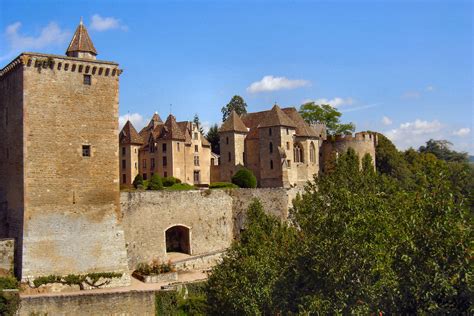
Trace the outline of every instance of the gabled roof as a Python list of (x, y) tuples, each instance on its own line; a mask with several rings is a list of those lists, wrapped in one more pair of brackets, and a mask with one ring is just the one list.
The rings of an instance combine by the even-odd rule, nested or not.
[(309, 125), (304, 120), (298, 112), (294, 107), (290, 107), (292, 108), (285, 108), (281, 110), (295, 123), (296, 127), (296, 135), (299, 136), (314, 137), (318, 137), (319, 135), (315, 129)]
[(140, 145), (144, 143), (142, 138), (138, 133), (131, 122), (127, 121), (122, 130), (120, 133), (119, 138), (121, 144), (135, 144)]
[(247, 133), (248, 129), (245, 125), (242, 120), (237, 113), (233, 110), (230, 115), (227, 119), (222, 125), (219, 130), (219, 132), (240, 132)]
[(181, 129), (176, 121), (176, 118), (172, 115), (170, 114), (167, 119), (163, 127), (162, 133), (162, 137), (163, 139), (172, 140), (181, 140), (185, 141), (186, 138), (185, 135)]
[(68, 56), (72, 55), (73, 52), (87, 52), (93, 54), (94, 56), (98, 54), (92, 42), (84, 25), (83, 26), (82, 19), (75, 32), (71, 41), (67, 49), (66, 54)]
[(278, 105), (274, 105), (272, 109), (264, 116), (263, 121), (261, 121), (258, 127), (261, 128), (266, 127), (279, 126), (292, 127), (296, 127), (296, 125), (281, 109)]

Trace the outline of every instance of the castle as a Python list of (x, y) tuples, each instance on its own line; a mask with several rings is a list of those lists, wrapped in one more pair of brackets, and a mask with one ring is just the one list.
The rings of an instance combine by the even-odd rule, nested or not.
[[(0, 239), (9, 238), (15, 242), (15, 274), (23, 281), (30, 281), (40, 276), (113, 272), (122, 274), (110, 286), (130, 284), (130, 270), (139, 262), (159, 258), (165, 261), (170, 251), (183, 252), (191, 256), (225, 251), (243, 226), (246, 206), (255, 197), (260, 198), (269, 210), (284, 220), (296, 191), (292, 187), (299, 187), (321, 171), (332, 153), (354, 148), (361, 157), (368, 152), (375, 159), (376, 136), (369, 133), (359, 133), (354, 136), (327, 138), (324, 125), (308, 125), (294, 108), (281, 108), (276, 105), (270, 110), (238, 116), (234, 111), (220, 128), (220, 157), (211, 152), (211, 145), (192, 122), (179, 122), (170, 114), (164, 123), (158, 114), (154, 115), (147, 126), (138, 132), (129, 121), (119, 133), (118, 119), (119, 81), (122, 71), (116, 62), (96, 60), (97, 52), (82, 21), (77, 28), (64, 56), (36, 53), (22, 53), (0, 71), (0, 209)], [(178, 192), (120, 192), (120, 184), (130, 185), (138, 173), (148, 179), (155, 174), (176, 177), (187, 183), (204, 186), (216, 181), (230, 181), (231, 176), (242, 166), (249, 168), (256, 175), (259, 187), (268, 189), (221, 191), (217, 190)]]

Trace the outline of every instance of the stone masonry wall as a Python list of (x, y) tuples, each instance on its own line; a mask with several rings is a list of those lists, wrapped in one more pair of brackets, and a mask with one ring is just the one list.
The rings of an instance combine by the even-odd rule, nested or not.
[(14, 262), (14, 239), (0, 239), (0, 277), (5, 275), (9, 275), (13, 274)]

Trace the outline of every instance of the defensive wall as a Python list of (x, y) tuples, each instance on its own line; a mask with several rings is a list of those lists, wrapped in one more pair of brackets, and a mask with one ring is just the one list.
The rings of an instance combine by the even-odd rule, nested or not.
[(244, 227), (246, 210), (254, 198), (258, 198), (266, 211), (282, 220), (287, 219), (292, 200), (301, 189), (270, 188), (266, 189), (237, 189), (225, 190), (221, 189), (182, 191), (148, 191), (122, 192), (121, 196), (122, 226), (124, 230), (128, 259), (129, 269), (133, 270), (139, 262), (149, 262), (155, 259), (167, 262), (166, 230), (177, 226), (184, 227), (189, 231), (189, 254), (195, 256), (222, 251), (228, 248)]

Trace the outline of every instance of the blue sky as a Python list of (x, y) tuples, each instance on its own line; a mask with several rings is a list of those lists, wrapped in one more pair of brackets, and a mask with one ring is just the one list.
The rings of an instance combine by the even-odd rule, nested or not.
[(98, 59), (118, 61), (124, 70), (120, 78), (120, 112), (122, 120), (129, 118), (140, 128), (156, 110), (164, 120), (171, 110), (178, 120), (190, 120), (196, 112), (204, 124), (220, 123), (222, 107), (237, 93), (247, 101), (249, 111), (267, 110), (276, 102), (282, 107), (299, 105), (308, 100), (331, 103), (343, 112), (342, 120), (355, 122), (358, 130), (377, 130), (387, 135), (402, 149), (412, 146), (417, 147), (430, 138), (451, 140), (455, 149), (474, 153), (473, 134), (473, 1), (202, 1), (20, 1), (0, 0), (0, 68), (22, 51), (63, 54), (81, 16), (99, 53)]

